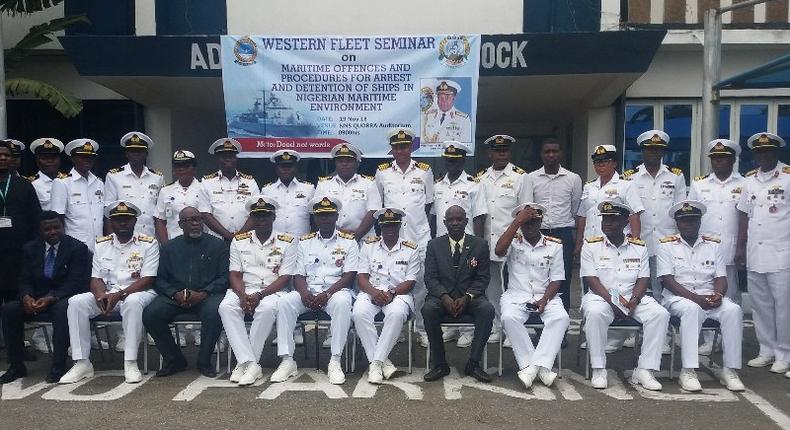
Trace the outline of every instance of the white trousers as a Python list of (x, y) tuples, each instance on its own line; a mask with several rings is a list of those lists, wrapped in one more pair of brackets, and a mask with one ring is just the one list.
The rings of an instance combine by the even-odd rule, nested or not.
[(760, 346), (760, 355), (767, 356), (772, 356), (781, 361), (790, 362), (790, 269), (778, 272), (762, 273), (747, 271), (748, 288), (753, 306), (753, 316), (757, 338)]
[(700, 331), (704, 321), (709, 318), (720, 322), (723, 351), (723, 361), (724, 367), (735, 369), (741, 369), (742, 334), (743, 328), (742, 317), (743, 313), (740, 307), (728, 298), (723, 298), (721, 305), (717, 308), (705, 310), (691, 300), (681, 297), (672, 296), (664, 300), (664, 305), (672, 315), (681, 319), (680, 328), (681, 359), (683, 368), (695, 369), (699, 367), (698, 342)]
[[(358, 295), (353, 307), (353, 317), (354, 325), (369, 362), (378, 361), (385, 361), (396, 344), (404, 323), (409, 318), (410, 306), (406, 297), (399, 296), (385, 306), (379, 306), (373, 303), (370, 296), (363, 292)], [(379, 311), (384, 313), (383, 327), (380, 336), (374, 324), (374, 320)]]
[[(278, 356), (293, 356), (295, 345), (293, 332), (300, 314), (310, 311), (302, 302), (300, 294), (296, 291), (290, 291), (279, 299), (277, 306), (277, 330)], [(353, 300), (351, 292), (347, 289), (343, 289), (331, 295), (324, 309), (331, 318), (330, 330), (331, 340), (331, 355), (336, 356), (342, 355), (351, 323), (352, 304)]]
[(739, 282), (738, 269), (736, 265), (726, 265), (727, 280), (728, 288), (725, 296), (731, 300), (736, 304), (740, 306), (741, 302), (741, 292), (738, 286)]
[(530, 365), (534, 365), (551, 369), (561, 346), (562, 341), (570, 322), (569, 314), (565, 311), (561, 298), (555, 296), (546, 306), (543, 313), (539, 315), (544, 324), (544, 327), (536, 348), (533, 344), (525, 324), (531, 314), (526, 309), (526, 303), (513, 303), (507, 299), (507, 292), (502, 296), (501, 309), (501, 319), (503, 327), (512, 345), (513, 352), (519, 368), (523, 369)]
[[(90, 359), (91, 341), (90, 320), (101, 313), (93, 293), (87, 292), (70, 297), (67, 313), (73, 360)], [(157, 297), (157, 293), (152, 289), (128, 295), (125, 300), (118, 302), (113, 312), (121, 314), (123, 331), (125, 335), (124, 348), (124, 359), (128, 361), (137, 360), (139, 346), (144, 334), (144, 326), (142, 320), (143, 309)]]
[[(277, 304), (281, 296), (286, 293), (279, 292), (264, 297), (255, 309), (249, 335), (246, 328), (245, 315), (241, 307), (241, 302), (238, 296), (233, 290), (229, 289), (220, 304), (218, 310), (229, 342), (238, 363), (258, 362), (276, 319), (277, 313)], [(248, 294), (260, 290), (256, 288), (247, 290)]]
[[(663, 342), (667, 332), (670, 315), (668, 311), (651, 297), (644, 296), (631, 317), (642, 324), (643, 340), (638, 365), (640, 369), (655, 370), (660, 369)], [(614, 320), (614, 312), (610, 306), (602, 297), (590, 292), (583, 297), (582, 306), (586, 322), (584, 328), (591, 360), (591, 368), (601, 369), (606, 367), (606, 360), (605, 347), (607, 340), (607, 331), (609, 326)]]

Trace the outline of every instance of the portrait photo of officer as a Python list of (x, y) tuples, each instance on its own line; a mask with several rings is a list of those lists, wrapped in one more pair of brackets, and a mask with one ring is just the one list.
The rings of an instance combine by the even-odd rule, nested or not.
[(456, 100), (463, 87), (457, 81), (443, 79), (436, 79), (433, 88), (422, 85), (427, 101), (432, 95), (434, 99), (433, 104), (426, 108), (422, 115), (421, 143), (441, 143), (448, 140), (452, 140), (464, 143), (472, 143), (472, 127), (469, 113), (459, 110), (456, 105)]

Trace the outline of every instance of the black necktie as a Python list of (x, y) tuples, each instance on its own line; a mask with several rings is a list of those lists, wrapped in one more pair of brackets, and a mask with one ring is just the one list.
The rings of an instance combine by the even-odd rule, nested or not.
[(54, 246), (50, 246), (46, 254), (44, 264), (44, 276), (48, 279), (52, 279), (54, 274), (55, 260), (56, 255)]
[(440, 125), (442, 124), (445, 119), (445, 115), (447, 114), (443, 113), (442, 114), (442, 115), (440, 119)]
[(461, 252), (460, 243), (456, 242), (454, 247), (454, 251), (452, 256), (453, 260), (453, 266), (457, 269), (460, 263)]

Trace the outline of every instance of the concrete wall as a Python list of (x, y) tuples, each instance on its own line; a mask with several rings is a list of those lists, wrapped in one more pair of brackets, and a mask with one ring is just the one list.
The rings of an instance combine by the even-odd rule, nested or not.
[[(64, 8), (63, 3), (48, 9), (31, 14), (10, 16), (4, 14), (0, 15), (0, 19), (2, 19), (2, 46), (7, 49), (13, 46), (27, 34), (32, 26), (41, 24), (64, 16)], [(41, 46), (48, 49), (60, 48), (60, 45), (57, 41)], [(54, 33), (59, 36), (65, 32)]]

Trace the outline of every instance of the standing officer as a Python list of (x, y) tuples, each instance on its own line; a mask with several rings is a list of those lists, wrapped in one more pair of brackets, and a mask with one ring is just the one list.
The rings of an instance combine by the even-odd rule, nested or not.
[(575, 221), (575, 216), (579, 208), (582, 190), (582, 182), (579, 175), (562, 167), (560, 161), (562, 154), (559, 141), (555, 138), (547, 138), (541, 142), (541, 159), (544, 166), (528, 174), (534, 186), (534, 201), (547, 209), (542, 219), (541, 233), (547, 236), (555, 237), (561, 240), (563, 251), (563, 261), (565, 277), (561, 284), (559, 292), (561, 300), (566, 311), (570, 309), (570, 285), (575, 237), (574, 233)]
[(241, 144), (233, 138), (223, 138), (217, 140), (210, 145), (208, 153), (214, 155), (219, 165), (219, 170), (203, 177), (198, 207), (204, 218), (206, 224), (212, 234), (230, 242), (237, 233), (244, 232), (248, 216), (245, 206), (246, 201), (254, 195), (258, 194), (259, 190), (257, 183), (253, 176), (237, 171), (237, 156), (241, 149)]
[[(381, 384), (384, 379), (389, 379), (397, 370), (388, 357), (396, 343), (404, 323), (414, 310), (414, 301), (411, 292), (415, 285), (421, 267), (420, 254), (412, 242), (400, 240), (399, 233), (404, 212), (396, 208), (385, 208), (377, 211), (374, 215), (381, 229), (381, 237), (372, 237), (365, 241), (360, 251), (357, 283), (360, 293), (353, 307), (353, 315), (354, 325), (369, 362), (368, 383)], [(383, 326), (379, 335), (374, 324), (375, 316), (380, 313), (384, 314)]]
[(60, 384), (73, 383), (93, 376), (93, 367), (89, 358), (91, 346), (90, 318), (120, 312), (124, 334), (124, 374), (126, 383), (136, 383), (142, 381), (142, 375), (137, 365), (138, 348), (143, 336), (143, 309), (157, 297), (156, 292), (152, 289), (159, 264), (159, 246), (154, 237), (134, 234), (136, 220), (141, 212), (132, 202), (114, 201), (105, 208), (105, 215), (110, 221), (113, 233), (96, 240), (89, 292), (76, 295), (69, 299), (68, 318), (73, 367), (60, 380)]
[(331, 154), (335, 162), (335, 175), (320, 178), (314, 195), (334, 197), (341, 202), (343, 209), (339, 216), (337, 227), (339, 231), (354, 235), (357, 241), (374, 234), (372, 227), (374, 222), (373, 213), (382, 206), (381, 198), (373, 177), (362, 175), (357, 172), (362, 156), (362, 152), (352, 144), (342, 143), (332, 147)]
[[(528, 390), (537, 376), (547, 386), (551, 386), (558, 375), (551, 370), (570, 322), (570, 318), (557, 294), (565, 277), (562, 240), (541, 234), (540, 227), (547, 209), (537, 203), (525, 203), (515, 208), (512, 214), (514, 219), (496, 244), (495, 253), (501, 257), (507, 257), (509, 288), (501, 295), (502, 323), (508, 334), (519, 369), (518, 376)], [(538, 313), (544, 325), (537, 348), (533, 344), (525, 325), (532, 312)]]
[(703, 322), (709, 318), (720, 322), (724, 348), (723, 360), (724, 364), (720, 376), (720, 382), (732, 391), (741, 391), (745, 389), (736, 372), (741, 366), (742, 334), (743, 327), (741, 307), (725, 297), (727, 287), (725, 256), (720, 250), (720, 241), (716, 236), (699, 235), (702, 217), (706, 211), (705, 205), (695, 200), (684, 200), (673, 206), (668, 212), (676, 221), (679, 234), (660, 239), (658, 250), (658, 274), (664, 287), (663, 306), (674, 316), (680, 318), (680, 328), (682, 368), (679, 377), (680, 387), (687, 391), (701, 391), (701, 386), (694, 370), (699, 367), (698, 348), (698, 339)]
[(638, 366), (633, 372), (630, 382), (641, 385), (647, 390), (661, 390), (662, 386), (651, 373), (659, 370), (662, 352), (661, 346), (667, 331), (670, 314), (650, 296), (645, 296), (649, 282), (649, 273), (648, 253), (644, 241), (625, 237), (624, 230), (633, 212), (626, 204), (613, 201), (602, 201), (597, 208), (601, 217), (601, 230), (605, 236), (586, 237), (582, 250), (580, 274), (590, 291), (582, 298), (582, 307), (586, 322), (584, 327), (593, 370), (591, 384), (593, 388), (604, 389), (608, 384), (607, 380), (605, 347), (608, 327), (616, 319), (632, 318), (641, 323), (644, 335)]
[(280, 208), (279, 215), (275, 220), (274, 229), (279, 232), (287, 233), (297, 237), (304, 235), (310, 231), (310, 202), (314, 194), (314, 184), (296, 179), (297, 164), (301, 157), (298, 152), (290, 150), (280, 150), (271, 155), (270, 160), (275, 165), (274, 169), (278, 179), (274, 182), (264, 185), (261, 190), (261, 194), (270, 197), (278, 202)]
[[(434, 180), (431, 168), (428, 164), (413, 160), (411, 156), (414, 134), (410, 129), (392, 129), (388, 135), (393, 161), (379, 165), (375, 180), (382, 197), (384, 207), (397, 208), (404, 212), (400, 236), (417, 244), (423, 261), (425, 248), (431, 237), (431, 232), (428, 218), (434, 199)], [(421, 274), (413, 291), (416, 313), (416, 326), (419, 336), (418, 341), (423, 347), (428, 347), (428, 340), (424, 330), (421, 311), (427, 293)]]
[(770, 370), (774, 373), (785, 373), (790, 371), (790, 287), (790, 203), (790, 166), (779, 161), (779, 148), (785, 147), (785, 142), (781, 137), (763, 131), (748, 138), (747, 144), (753, 152), (754, 159), (759, 168), (748, 172), (737, 208), (741, 212), (739, 216), (739, 230), (735, 258), (738, 265), (747, 269), (748, 289), (753, 302), (753, 315), (757, 337), (760, 347), (759, 355), (746, 364), (751, 367), (765, 367), (772, 363)]
[(35, 156), (35, 160), (39, 171), (34, 175), (28, 178), (31, 182), (37, 193), (42, 209), (43, 210), (51, 210), (51, 193), (53, 182), (59, 176), (60, 160), (60, 155), (64, 148), (63, 143), (59, 140), (52, 138), (41, 138), (33, 141), (30, 146), (30, 150)]
[(175, 178), (174, 182), (162, 188), (157, 199), (156, 210), (154, 218), (157, 240), (162, 244), (182, 234), (183, 230), (179, 226), (179, 215), (181, 210), (187, 207), (198, 208), (201, 186), (200, 181), (195, 178), (196, 164), (194, 153), (184, 150), (178, 150), (173, 153), (172, 164), (173, 174)]
[(154, 147), (154, 142), (145, 134), (133, 131), (126, 134), (121, 138), (120, 143), (124, 150), (124, 155), (129, 163), (119, 168), (111, 169), (106, 176), (106, 201), (111, 202), (118, 200), (130, 202), (137, 206), (141, 212), (138, 218), (135, 233), (150, 236), (155, 236), (154, 222), (153, 218), (156, 212), (156, 204), (159, 192), (164, 185), (162, 173), (148, 168), (146, 162), (150, 149)]
[(468, 143), (472, 142), (472, 130), (470, 118), (468, 114), (457, 109), (454, 104), (457, 95), (461, 90), (461, 86), (453, 80), (441, 80), (435, 89), (437, 97), (437, 107), (430, 108), (423, 115), (421, 141), (425, 143), (439, 143), (448, 140), (453, 140)]
[[(230, 376), (230, 381), (235, 382), (242, 386), (252, 385), (264, 375), (259, 362), (264, 347), (277, 317), (277, 305), (280, 298), (284, 296), (292, 278), (296, 263), (296, 243), (293, 236), (273, 230), (273, 225), (278, 207), (278, 203), (270, 197), (259, 195), (250, 199), (246, 205), (254, 230), (236, 235), (230, 245), (230, 287), (220, 305), (219, 313), (229, 341), (238, 363)], [(248, 336), (245, 321), (245, 315), (252, 315), (252, 325)]]
[[(500, 301), (504, 286), (502, 274), (505, 260), (494, 253), (494, 249), (498, 240), (512, 221), (512, 210), (521, 204), (534, 201), (533, 196), (533, 185), (532, 181), (525, 171), (511, 163), (511, 145), (515, 143), (515, 139), (507, 135), (495, 135), (486, 139), (485, 143), (488, 147), (488, 156), (492, 163), (490, 167), (478, 173), (476, 177), (483, 189), (486, 198), (488, 210), (488, 219), (485, 225), (485, 236), (491, 249), (491, 271), (490, 282), (486, 294), (496, 312), (495, 326), (498, 326), (500, 314)], [(498, 331), (494, 331), (489, 338), (489, 342), (499, 342), (499, 337)]]
[(345, 382), (345, 376), (340, 363), (340, 359), (351, 324), (352, 296), (351, 288), (356, 277), (358, 262), (358, 245), (352, 235), (340, 232), (336, 228), (337, 219), (342, 207), (338, 200), (324, 195), (311, 200), (310, 205), (318, 231), (302, 236), (297, 247), (297, 259), (294, 280), (294, 291), (287, 294), (278, 302), (277, 319), (278, 353), (282, 358), (282, 362), (271, 377), (271, 382), (283, 382), (296, 374), (297, 368), (296, 363), (292, 358), (295, 347), (293, 332), (299, 315), (309, 311), (325, 310), (331, 319), (330, 331), (332, 336), (331, 347), (331, 356), (327, 373), (331, 384), (341, 384)]
[(12, 157), (12, 173), (19, 176), (18, 170), (20, 169), (22, 160), (22, 154), (26, 148), (25, 144), (18, 140), (12, 139), (5, 139), (11, 143)]
[(68, 143), (65, 148), (65, 152), (70, 156), (73, 166), (72, 170), (66, 174), (60, 174), (53, 183), (51, 197), (51, 209), (64, 217), (65, 233), (83, 242), (93, 251), (97, 240), (102, 235), (104, 204), (104, 182), (91, 172), (98, 155), (99, 144), (91, 139), (76, 139)]

